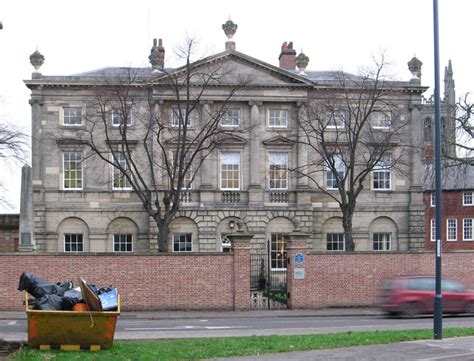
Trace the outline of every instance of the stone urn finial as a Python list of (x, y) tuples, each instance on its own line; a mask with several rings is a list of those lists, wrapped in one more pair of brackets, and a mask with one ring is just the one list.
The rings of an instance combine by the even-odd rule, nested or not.
[(35, 73), (40, 73), (39, 69), (40, 69), (44, 62), (45, 58), (37, 49), (33, 54), (30, 55), (30, 62), (33, 66), (35, 69)]
[(222, 29), (224, 30), (226, 37), (227, 35), (228, 40), (232, 39), (232, 38), (235, 34), (238, 27), (237, 24), (236, 24), (229, 19), (226, 23), (222, 25)]
[(302, 52), (296, 57), (295, 62), (296, 60), (296, 66), (298, 67), (300, 76), (301, 75), (305, 75), (305, 70), (309, 62), (309, 57), (308, 57)]
[(422, 65), (423, 63), (415, 56), (407, 63), (408, 65), (409, 70), (412, 74), (412, 78), (411, 81), (416, 81), (420, 82), (421, 80), (421, 73)]

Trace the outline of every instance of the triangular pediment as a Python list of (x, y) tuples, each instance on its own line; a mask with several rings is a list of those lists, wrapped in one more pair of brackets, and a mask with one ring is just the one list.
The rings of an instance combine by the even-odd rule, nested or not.
[(228, 134), (230, 135), (225, 135), (216, 140), (216, 143), (220, 146), (241, 146), (245, 145), (247, 141), (243, 138), (237, 135), (233, 134)]
[[(302, 88), (311, 87), (316, 84), (312, 81), (299, 75), (274, 66), (233, 50), (229, 50), (222, 53), (203, 59), (192, 64), (193, 73), (192, 82), (195, 86), (202, 84), (207, 76), (212, 74), (212, 80), (207, 84), (211, 86), (245, 84), (246, 86), (263, 87), (291, 87)], [(154, 84), (169, 83), (171, 79), (178, 79), (180, 82), (185, 79), (186, 71), (186, 67), (182, 67), (176, 69), (155, 74), (153, 80)]]
[[(183, 137), (177, 136), (175, 136), (171, 138), (167, 140), (166, 139), (166, 144), (174, 146), (178, 145), (183, 143)], [(185, 143), (189, 143), (193, 140), (188, 138), (185, 141)]]
[(288, 138), (281, 136), (275, 136), (275, 137), (267, 139), (262, 141), (264, 145), (269, 146), (293, 146), (295, 143), (296, 142)]

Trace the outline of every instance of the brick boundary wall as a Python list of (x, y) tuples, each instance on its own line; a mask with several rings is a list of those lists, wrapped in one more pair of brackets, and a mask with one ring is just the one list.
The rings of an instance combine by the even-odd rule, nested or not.
[[(0, 276), (0, 310), (23, 310), (23, 294), (17, 290), (19, 278), (23, 271), (28, 271), (52, 282), (73, 280), (77, 284), (78, 275), (101, 287), (115, 284), (121, 293), (122, 310), (245, 310), (250, 308), (250, 275), (249, 248), (243, 247), (232, 253), (175, 255), (104, 255), (26, 254), (22, 253), (0, 254), (0, 262), (2, 269)], [(287, 251), (290, 261), (288, 280), (291, 309), (311, 309), (335, 306), (368, 306), (376, 304), (379, 291), (383, 279), (397, 275), (433, 275), (435, 256), (433, 252), (411, 253), (396, 252), (384, 253), (345, 253), (329, 254), (309, 252), (298, 242)], [(474, 251), (448, 252), (443, 254), (443, 276), (460, 280), (469, 288), (474, 289)], [(305, 269), (305, 279), (292, 279), (294, 268), (292, 258), (297, 251), (306, 253), (305, 262), (297, 267)]]
[[(298, 266), (305, 269), (305, 278), (298, 280), (293, 279), (291, 283), (290, 296), (292, 309), (307, 309), (336, 306), (369, 306), (377, 304), (381, 284), (385, 278), (400, 275), (435, 275), (435, 256), (434, 252), (410, 253), (374, 253), (330, 254), (307, 253), (304, 265)], [(442, 276), (456, 279), (463, 282), (469, 289), (474, 289), (474, 251), (458, 252), (442, 253)], [(290, 262), (295, 252), (289, 252)], [(293, 277), (292, 273), (287, 277)]]
[[(61, 255), (29, 254), (0, 254), (0, 263), (2, 270), (0, 274), (0, 310), (23, 310), (24, 293), (17, 290), (20, 275), (25, 270), (52, 282), (72, 280), (78, 287), (78, 275), (101, 288), (113, 284), (117, 287), (121, 296), (122, 310), (234, 310), (233, 281), (234, 257), (232, 253), (175, 255)], [(249, 279), (236, 278), (236, 282), (250, 283)], [(240, 309), (250, 308), (250, 296), (247, 306), (241, 304)]]

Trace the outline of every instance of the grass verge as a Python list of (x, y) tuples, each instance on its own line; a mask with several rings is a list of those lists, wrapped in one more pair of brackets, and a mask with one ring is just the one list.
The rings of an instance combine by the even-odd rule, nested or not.
[[(405, 341), (428, 339), (433, 337), (433, 329), (417, 329), (413, 330), (399, 330), (364, 332), (353, 332), (309, 335), (287, 336), (259, 336), (224, 338), (181, 339), (128, 341), (115, 341), (112, 349), (95, 352), (84, 351), (72, 352), (67, 352), (56, 350), (40, 351), (36, 349), (26, 347), (13, 354), (11, 360), (115, 360), (195, 360), (220, 357), (226, 357), (272, 353), (325, 349), (366, 345), (387, 344)], [(474, 335), (474, 328), (447, 328), (443, 330), (443, 337), (457, 337)]]

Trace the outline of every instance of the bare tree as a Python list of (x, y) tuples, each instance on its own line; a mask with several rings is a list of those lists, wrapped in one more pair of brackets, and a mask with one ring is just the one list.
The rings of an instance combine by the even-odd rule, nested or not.
[(455, 145), (462, 157), (455, 157), (458, 162), (466, 163), (470, 165), (474, 164), (473, 158), (474, 148), (474, 126), (472, 122), (474, 117), (474, 104), (469, 100), (470, 94), (466, 93), (458, 102), (455, 107), (454, 114), (456, 125), (456, 130), (458, 134), (455, 141)]
[(300, 177), (307, 177), (315, 188), (337, 203), (341, 211), (346, 251), (354, 251), (355, 247), (352, 234), (353, 224), (353, 216), (356, 210), (357, 200), (363, 189), (369, 185), (370, 175), (373, 174), (372, 188), (383, 190), (391, 188), (391, 171), (402, 172), (408, 149), (401, 144), (406, 138), (408, 120), (400, 116), (398, 105), (394, 102), (395, 96), (394, 83), (389, 81), (384, 72), (386, 65), (382, 59), (372, 70), (364, 70), (357, 76), (341, 72), (336, 73), (337, 84), (325, 92), (316, 93), (317, 97), (309, 99), (306, 117), (301, 117), (299, 124), (300, 132), (297, 140), (300, 146), (307, 147), (310, 155), (307, 163), (292, 170)]
[[(0, 124), (0, 162), (4, 164), (12, 163), (23, 163), (26, 159), (26, 151), (28, 147), (27, 137), (26, 134), (13, 125), (5, 123), (6, 124)], [(3, 195), (6, 190), (5, 189), (4, 185), (0, 184), (0, 204), (2, 205), (11, 206)]]
[[(86, 109), (87, 129), (80, 139), (91, 151), (91, 156), (96, 156), (114, 168), (113, 188), (130, 188), (137, 195), (145, 210), (155, 221), (158, 229), (159, 251), (166, 253), (169, 225), (176, 215), (184, 198), (189, 197), (192, 184), (205, 159), (224, 141), (246, 131), (242, 124), (238, 127), (223, 127), (220, 122), (229, 116), (229, 105), (237, 91), (249, 81), (237, 76), (224, 62), (190, 61), (194, 43), (191, 39), (178, 52), (185, 59), (185, 66), (169, 71), (163, 70), (146, 79), (131, 71), (124, 77), (111, 77), (96, 85), (96, 94)], [(207, 101), (210, 91), (214, 91), (211, 102)]]

